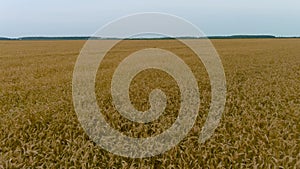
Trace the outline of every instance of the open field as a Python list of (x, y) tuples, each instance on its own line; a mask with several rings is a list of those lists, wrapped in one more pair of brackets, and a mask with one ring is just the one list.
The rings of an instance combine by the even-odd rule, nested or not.
[(143, 125), (132, 122), (120, 116), (113, 108), (108, 91), (111, 75), (120, 60), (123, 53), (143, 45), (151, 43), (161, 46), (166, 44), (184, 56), (184, 61), (190, 66), (198, 80), (201, 97), (201, 106), (197, 120), (193, 128), (188, 135), (180, 144), (163, 154), (151, 158), (133, 159), (116, 156), (100, 148), (88, 138), (77, 119), (72, 100), (72, 75), (75, 62), (85, 41), (0, 41), (0, 168), (26, 168), (30, 167), (69, 168), (73, 166), (87, 168), (97, 167), (102, 168), (217, 168), (251, 168), (255, 167), (262, 168), (300, 168), (300, 39), (240, 39), (230, 40), (211, 40), (222, 60), (226, 75), (227, 83), (227, 100), (225, 110), (220, 124), (211, 138), (203, 144), (198, 143), (198, 138), (209, 108), (210, 98), (210, 87), (205, 70), (200, 62), (192, 58), (172, 40), (131, 41), (112, 53), (98, 70), (96, 88), (98, 105), (103, 109), (106, 118), (114, 128), (132, 137), (149, 137), (163, 132), (175, 121), (179, 105), (179, 94), (178, 87), (172, 78), (163, 72), (155, 70), (144, 71), (135, 78), (131, 85), (130, 96), (135, 107), (140, 110), (149, 110), (148, 95), (153, 88), (160, 87), (168, 97), (168, 105), (164, 114), (159, 120)]

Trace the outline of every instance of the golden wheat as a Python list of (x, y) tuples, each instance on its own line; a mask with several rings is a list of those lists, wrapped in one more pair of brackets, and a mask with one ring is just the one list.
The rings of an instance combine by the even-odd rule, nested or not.
[(135, 107), (140, 110), (149, 110), (148, 94), (154, 88), (161, 88), (168, 96), (168, 105), (163, 116), (154, 122), (143, 125), (129, 121), (118, 114), (111, 104), (111, 98), (107, 89), (110, 84), (111, 75), (124, 53), (130, 50), (137, 50), (140, 46), (152, 44), (159, 47), (165, 46), (176, 51), (192, 69), (198, 81), (201, 97), (201, 106), (197, 120), (189, 135), (175, 147), (163, 154), (151, 158), (135, 159), (116, 156), (102, 149), (90, 140), (81, 127), (73, 107), (72, 98), (72, 75), (75, 62), (85, 41), (0, 41), (0, 168), (57, 168), (61, 167), (66, 168), (173, 168), (205, 168), (209, 167), (218, 168), (272, 168), (276, 167), (293, 168), (300, 168), (300, 39), (246, 39), (242, 40), (216, 40), (212, 41), (221, 57), (227, 78), (227, 100), (225, 110), (220, 124), (212, 138), (203, 144), (198, 143), (198, 137), (208, 112), (210, 100), (210, 87), (207, 75), (200, 61), (196, 61), (172, 40), (131, 41), (126, 43), (104, 60), (98, 71), (96, 84), (98, 104), (104, 110), (103, 114), (113, 127), (131, 137), (149, 137), (161, 133), (175, 121), (179, 105), (179, 90), (174, 79), (162, 71), (154, 70), (142, 71), (133, 81), (130, 88), (130, 97)]

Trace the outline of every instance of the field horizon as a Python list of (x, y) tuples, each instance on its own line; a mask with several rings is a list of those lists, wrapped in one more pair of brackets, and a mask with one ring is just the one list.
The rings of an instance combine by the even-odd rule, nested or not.
[[(266, 34), (233, 34), (231, 35), (208, 35), (204, 37), (197, 37), (185, 36), (171, 37), (173, 38), (167, 37), (140, 37), (126, 38), (124, 39), (141, 40), (156, 40), (163, 39), (161, 40), (176, 39), (199, 39), (203, 38), (212, 39), (286, 39), (293, 38), (291, 39), (300, 38), (300, 35), (289, 36), (285, 36)], [(90, 40), (120, 40), (124, 38), (113, 37), (110, 37), (106, 38), (94, 36), (83, 36), (79, 35), (75, 36), (63, 36), (65, 35), (59, 36), (45, 36), (37, 35), (35, 36), (30, 36), (14, 37), (10, 37), (0, 36), (0, 40)]]

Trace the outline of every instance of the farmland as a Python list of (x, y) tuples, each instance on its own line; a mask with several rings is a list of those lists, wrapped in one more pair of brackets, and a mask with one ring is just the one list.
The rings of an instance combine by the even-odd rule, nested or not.
[(300, 168), (300, 39), (219, 39), (212, 41), (223, 63), (227, 81), (227, 92), (225, 109), (219, 126), (212, 137), (203, 144), (198, 143), (198, 138), (209, 109), (210, 97), (210, 86), (207, 74), (201, 62), (192, 58), (172, 40), (136, 40), (126, 43), (104, 60), (98, 71), (95, 85), (96, 89), (98, 105), (104, 110), (103, 114), (112, 127), (125, 134), (132, 137), (150, 137), (161, 133), (173, 124), (176, 118), (179, 107), (180, 93), (175, 81), (167, 73), (157, 70), (147, 70), (142, 72), (132, 81), (130, 89), (130, 97), (133, 104), (137, 109), (145, 111), (150, 107), (148, 97), (150, 91), (157, 87), (165, 92), (168, 97), (166, 111), (161, 118), (151, 123), (143, 124), (132, 122), (118, 114), (111, 104), (111, 99), (108, 90), (112, 74), (123, 53), (146, 44), (161, 46), (167, 45), (182, 55), (184, 60), (190, 67), (197, 78), (201, 99), (199, 115), (194, 126), (185, 139), (172, 149), (163, 154), (149, 158), (135, 159), (117, 156), (97, 146), (86, 134), (79, 123), (73, 106), (72, 95), (72, 78), (74, 66), (85, 41), (76, 40), (72, 41), (0, 41), (0, 168), (43, 167), (56, 168), (60, 167), (69, 168), (73, 166), (87, 168), (95, 167), (104, 168), (201, 168), (213, 167), (240, 168), (272, 168), (281, 166), (285, 168)]

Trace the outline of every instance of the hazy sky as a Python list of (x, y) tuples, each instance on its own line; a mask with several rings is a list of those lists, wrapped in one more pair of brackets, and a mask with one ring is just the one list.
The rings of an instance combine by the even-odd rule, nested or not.
[(207, 35), (253, 34), (270, 34), (282, 36), (295, 35), (300, 35), (300, 0), (150, 0), (68, 0), (0, 0), (0, 36), (13, 37), (39, 35), (47, 36), (80, 35), (91, 35), (102, 26), (110, 21), (129, 14), (140, 12), (161, 12), (168, 13), (179, 16), (186, 19), (196, 25)]

